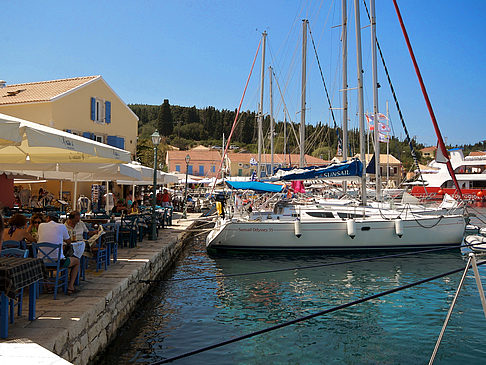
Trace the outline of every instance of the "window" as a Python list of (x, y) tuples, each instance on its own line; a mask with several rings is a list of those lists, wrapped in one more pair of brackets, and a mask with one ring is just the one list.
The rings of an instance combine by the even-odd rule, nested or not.
[(111, 102), (110, 102), (98, 97), (91, 97), (91, 120), (92, 120), (98, 123), (104, 123), (108, 124), (111, 123)]
[(242, 176), (242, 169), (238, 169), (238, 176)]
[(181, 170), (181, 166), (180, 165), (176, 165), (175, 168), (177, 172), (180, 172)]
[(393, 168), (393, 173), (396, 174), (398, 173), (398, 168), (396, 167)]
[(238, 163), (238, 166), (241, 167), (243, 166), (243, 163)]
[(102, 135), (94, 135), (94, 140), (101, 143), (104, 143), (104, 136)]
[(215, 173), (216, 172), (216, 168), (215, 165), (212, 165), (211, 168), (211, 172)]
[(307, 215), (318, 218), (334, 218), (334, 216), (332, 212), (307, 212), (306, 211)]
[(192, 165), (188, 165), (187, 168), (187, 173), (189, 174), (193, 174), (193, 167)]
[(200, 176), (204, 176), (204, 167), (203, 165), (199, 165), (199, 174)]

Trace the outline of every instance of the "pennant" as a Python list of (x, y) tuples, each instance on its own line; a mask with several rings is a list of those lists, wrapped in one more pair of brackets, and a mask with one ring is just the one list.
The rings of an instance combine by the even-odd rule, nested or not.
[(389, 135), (379, 132), (379, 142), (381, 142), (386, 143), (390, 141), (390, 139)]

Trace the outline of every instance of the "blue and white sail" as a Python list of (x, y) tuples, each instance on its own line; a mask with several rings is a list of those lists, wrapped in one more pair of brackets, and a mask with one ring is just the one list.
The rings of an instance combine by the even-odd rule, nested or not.
[(363, 163), (358, 159), (354, 159), (354, 160), (346, 162), (334, 164), (326, 167), (320, 166), (315, 167), (297, 168), (289, 170), (287, 169), (278, 169), (275, 175), (269, 178), (270, 181), (316, 180), (324, 180), (339, 181), (346, 180), (350, 181), (355, 179), (358, 180), (362, 176), (363, 170)]

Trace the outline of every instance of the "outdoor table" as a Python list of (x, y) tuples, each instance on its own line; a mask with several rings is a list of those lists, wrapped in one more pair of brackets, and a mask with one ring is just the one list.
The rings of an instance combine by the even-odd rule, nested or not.
[(17, 291), (25, 287), (29, 286), (29, 313), (28, 318), (30, 321), (35, 320), (36, 297), (38, 281), (43, 278), (46, 270), (42, 259), (34, 258), (0, 257), (0, 290), (1, 294), (0, 315), (0, 338), (8, 338), (8, 308), (9, 298), (14, 299)]

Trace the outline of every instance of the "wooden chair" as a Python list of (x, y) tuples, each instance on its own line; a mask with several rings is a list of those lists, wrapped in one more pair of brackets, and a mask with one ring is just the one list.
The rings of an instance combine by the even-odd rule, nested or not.
[[(43, 259), (46, 268), (49, 274), (48, 278), (41, 281), (40, 284), (50, 285), (54, 285), (54, 299), (57, 299), (57, 292), (59, 287), (63, 287), (64, 293), (67, 293), (68, 283), (68, 269), (61, 266), (61, 260), (62, 246), (57, 244), (48, 243), (42, 242), (44, 243), (33, 243), (34, 256)], [(57, 255), (53, 253), (57, 250)]]
[(93, 256), (92, 255), (91, 259), (95, 260), (96, 266), (96, 273), (103, 266), (104, 266), (104, 270), (107, 270), (107, 260), (109, 259), (107, 249), (105, 245), (104, 247), (103, 241), (103, 237), (106, 233), (105, 234), (101, 236), (97, 239), (96, 244), (90, 247), (91, 252)]

